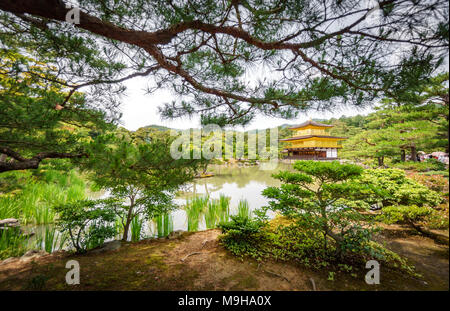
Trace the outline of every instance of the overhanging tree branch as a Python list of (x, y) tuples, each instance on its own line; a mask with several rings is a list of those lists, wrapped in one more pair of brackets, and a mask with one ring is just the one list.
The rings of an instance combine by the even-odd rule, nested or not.
[(80, 158), (89, 156), (85, 153), (79, 153), (75, 154), (71, 153), (55, 152), (41, 152), (37, 154), (30, 158), (25, 158), (15, 151), (7, 147), (0, 146), (0, 154), (4, 154), (14, 159), (11, 161), (0, 161), (0, 173), (3, 172), (15, 170), (32, 169), (36, 169), (39, 165), (42, 160), (46, 159), (57, 158), (61, 159), (66, 158)]

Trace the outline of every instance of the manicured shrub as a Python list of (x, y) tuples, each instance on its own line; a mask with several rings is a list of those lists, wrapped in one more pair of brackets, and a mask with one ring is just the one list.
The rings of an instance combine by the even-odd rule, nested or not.
[(259, 258), (263, 255), (258, 250), (258, 244), (264, 240), (264, 234), (260, 234), (265, 223), (258, 219), (253, 219), (244, 215), (232, 215), (229, 222), (220, 223), (218, 227), (222, 230), (223, 235), (220, 236), (220, 242), (231, 252), (238, 257), (249, 256), (255, 258)]
[(392, 166), (399, 169), (407, 170), (411, 170), (419, 172), (438, 171), (442, 171), (446, 169), (445, 164), (433, 158), (434, 159), (427, 159), (426, 161), (420, 162), (408, 161), (404, 162), (392, 163), (393, 165)]
[(269, 187), (262, 192), (269, 200), (269, 209), (292, 219), (300, 230), (309, 231), (308, 235), (320, 239), (325, 252), (334, 250), (338, 256), (342, 256), (347, 252), (359, 252), (362, 247), (356, 244), (362, 245), (369, 240), (372, 230), (369, 226), (364, 227), (359, 224), (366, 218), (359, 210), (368, 207), (361, 203), (367, 192), (377, 193), (376, 189), (367, 184), (356, 182), (363, 172), (363, 168), (350, 164), (341, 164), (336, 161), (331, 162), (299, 161), (293, 165), (296, 172), (282, 171), (273, 176), (283, 183), (280, 187)]
[(448, 218), (443, 218), (432, 208), (426, 206), (420, 207), (415, 205), (405, 206), (398, 205), (400, 206), (391, 206), (383, 208), (382, 215), (378, 218), (387, 223), (395, 223), (406, 224), (411, 228), (439, 242), (448, 244), (448, 237), (443, 236), (435, 233), (427, 229), (424, 225), (431, 220), (432, 222), (436, 222), (440, 218), (444, 223), (446, 219), (448, 225)]
[(433, 207), (439, 204), (442, 200), (442, 196), (438, 193), (415, 181), (406, 177), (404, 170), (394, 169), (372, 169), (370, 170), (365, 170), (359, 179), (361, 183), (369, 184), (382, 191), (381, 193), (373, 192), (368, 192), (365, 201), (371, 204), (381, 201), (383, 206), (398, 205), (407, 205), (428, 206)]
[(394, 223), (400, 223), (413, 224), (424, 220), (425, 218), (433, 213), (433, 209), (428, 207), (419, 207), (415, 205), (405, 206), (399, 205), (397, 206), (390, 206), (383, 208), (381, 218), (384, 222), (393, 224)]
[(448, 196), (449, 188), (449, 179), (444, 177), (441, 175), (431, 175), (419, 174), (415, 173), (417, 174), (412, 174), (408, 176), (408, 177), (421, 184), (432, 190), (443, 194)]

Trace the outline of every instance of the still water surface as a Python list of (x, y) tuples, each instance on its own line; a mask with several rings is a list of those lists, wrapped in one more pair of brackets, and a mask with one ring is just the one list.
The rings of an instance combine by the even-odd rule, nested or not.
[[(236, 165), (230, 166), (209, 166), (207, 170), (216, 174), (212, 177), (197, 179), (191, 184), (185, 187), (184, 191), (181, 191), (175, 202), (182, 207), (188, 198), (198, 195), (207, 195), (211, 198), (216, 199), (222, 194), (231, 198), (230, 203), (230, 214), (236, 214), (239, 201), (243, 199), (247, 199), (251, 211), (266, 205), (269, 201), (262, 195), (262, 191), (269, 186), (279, 186), (280, 182), (272, 177), (271, 175), (281, 170), (288, 170), (291, 165), (279, 163), (276, 168), (269, 170), (265, 170), (258, 166), (251, 166), (241, 167)], [(173, 230), (187, 230), (187, 221), (186, 212), (181, 208), (171, 213), (173, 221)], [(206, 229), (204, 219), (200, 219), (199, 230)]]
[[(292, 166), (288, 164), (280, 163), (275, 167), (269, 170), (259, 166), (243, 166), (233, 165), (209, 166), (208, 171), (214, 173), (213, 177), (195, 179), (194, 182), (183, 187), (176, 197), (175, 202), (179, 207), (166, 216), (167, 220), (166, 224), (152, 220), (143, 223), (143, 227), (141, 233), (141, 239), (164, 236), (173, 231), (179, 230), (188, 231), (188, 218), (184, 207), (187, 199), (197, 196), (208, 196), (212, 199), (218, 199), (222, 194), (230, 198), (230, 215), (237, 214), (238, 206), (239, 201), (244, 199), (248, 202), (250, 212), (268, 204), (268, 200), (262, 195), (262, 191), (269, 186), (279, 186), (280, 182), (272, 177), (271, 175), (281, 170), (289, 170)], [(198, 230), (203, 230), (207, 229), (204, 214), (200, 214), (198, 220)], [(34, 226), (31, 231), (36, 233), (35, 237), (43, 235), (46, 229), (45, 226)], [(104, 198), (108, 197), (108, 192), (97, 192), (89, 194), (92, 199)], [(274, 214), (269, 212), (268, 215), (270, 218)], [(115, 238), (119, 239), (122, 237), (118, 236)]]

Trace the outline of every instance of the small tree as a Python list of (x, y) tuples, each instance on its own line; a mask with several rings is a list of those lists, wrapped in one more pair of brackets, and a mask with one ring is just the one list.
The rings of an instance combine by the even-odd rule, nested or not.
[(279, 187), (268, 187), (262, 193), (270, 199), (269, 209), (280, 212), (284, 215), (294, 220), (301, 229), (311, 232), (315, 236), (319, 233), (323, 238), (324, 251), (327, 251), (327, 244), (330, 237), (334, 242), (337, 252), (340, 256), (344, 251), (350, 249), (355, 251), (370, 239), (371, 230), (363, 227), (360, 223), (364, 216), (357, 210), (364, 207), (359, 201), (369, 188), (353, 180), (360, 176), (363, 170), (360, 166), (348, 164), (344, 165), (336, 161), (331, 162), (297, 161), (293, 167), (299, 172), (282, 171), (272, 176), (284, 183)]
[(55, 211), (59, 214), (57, 224), (62, 232), (68, 232), (71, 245), (75, 248), (76, 252), (82, 253), (91, 248), (102, 245), (105, 239), (113, 237), (116, 232), (112, 223), (115, 217), (112, 207), (117, 203), (113, 200), (83, 200), (55, 207)]
[(133, 142), (132, 137), (122, 138), (115, 137), (110, 140), (105, 140), (104, 144), (96, 143), (92, 145), (91, 156), (84, 164), (84, 168), (89, 170), (91, 179), (101, 188), (109, 191), (112, 197), (122, 204), (114, 205), (114, 212), (121, 220), (124, 229), (123, 240), (127, 240), (131, 223), (135, 217), (143, 217), (149, 219), (170, 211), (176, 207), (172, 202), (175, 193), (180, 186), (193, 179), (196, 173), (201, 160), (172, 159), (170, 155), (170, 144), (174, 139), (167, 135), (160, 135), (156, 137), (150, 137), (145, 143)]

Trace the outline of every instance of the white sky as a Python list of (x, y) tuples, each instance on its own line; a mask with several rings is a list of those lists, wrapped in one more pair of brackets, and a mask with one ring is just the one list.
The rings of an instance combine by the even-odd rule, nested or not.
[[(121, 121), (122, 125), (129, 130), (134, 131), (141, 127), (154, 124), (177, 129), (183, 129), (200, 127), (199, 117), (190, 118), (179, 118), (172, 120), (166, 120), (162, 121), (158, 112), (158, 107), (162, 106), (164, 103), (169, 102), (174, 98), (169, 90), (159, 90), (152, 94), (145, 94), (145, 88), (147, 84), (145, 78), (136, 78), (126, 82), (127, 89), (126, 94), (123, 98), (121, 108), (123, 115)], [(334, 117), (338, 118), (342, 115), (351, 116), (359, 114), (369, 114), (372, 110), (371, 108), (360, 110), (344, 108), (339, 111), (329, 112), (325, 113), (321, 112), (313, 112), (301, 115), (296, 119), (289, 120), (278, 118), (272, 118), (260, 116), (255, 118), (245, 129), (246, 130), (270, 128), (284, 124), (294, 124), (303, 122), (311, 118), (317, 118), (328, 119)], [(238, 130), (243, 130), (243, 127), (237, 127)]]

